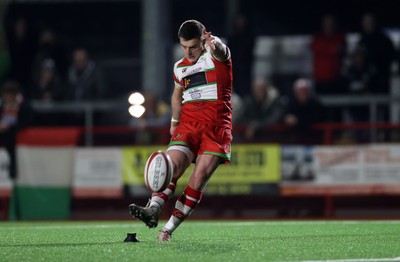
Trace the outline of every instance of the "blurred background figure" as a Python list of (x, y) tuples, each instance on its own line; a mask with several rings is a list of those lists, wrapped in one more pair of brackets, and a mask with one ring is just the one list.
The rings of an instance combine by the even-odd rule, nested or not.
[(34, 38), (29, 30), (27, 20), (23, 17), (19, 17), (12, 23), (8, 38), (8, 45), (11, 57), (11, 61), (10, 78), (15, 80), (19, 82), (23, 90), (24, 95), (28, 95), (29, 93), (28, 87), (30, 86), (32, 79), (32, 72), (33, 56), (35, 48), (35, 43)]
[(300, 137), (303, 136), (309, 136), (310, 131), (313, 124), (319, 123), (324, 121), (324, 117), (325, 115), (323, 106), (313, 93), (311, 84), (310, 80), (301, 78), (296, 80), (293, 86), (293, 97), (290, 99), (283, 117), (283, 123), (296, 135)]
[(251, 93), (245, 96), (243, 100), (243, 109), (237, 120), (237, 124), (245, 125), (245, 139), (249, 141), (253, 139), (261, 136), (267, 127), (278, 122), (282, 115), (283, 109), (281, 104), (278, 90), (269, 83), (263, 78), (260, 77), (255, 79), (252, 84)]
[(31, 123), (32, 117), (32, 111), (28, 103), (24, 99), (18, 82), (14, 81), (6, 81), (2, 86), (1, 90), (0, 121), (0, 145), (5, 147), (10, 159), (9, 173), (11, 178), (15, 178), (17, 174), (16, 167), (16, 157), (15, 153), (17, 132), (22, 128), (27, 127)]
[(5, 3), (0, 3), (0, 82), (1, 84), (5, 80), (9, 73), (11, 60), (10, 59), (9, 51), (7, 45), (7, 40), (5, 30), (3, 15), (3, 10)]
[(48, 58), (43, 60), (40, 66), (38, 76), (35, 80), (33, 88), (31, 97), (36, 100), (40, 100), (45, 102), (56, 101), (60, 101), (62, 98), (62, 83), (58, 73), (56, 67), (54, 60)]
[(232, 92), (232, 120), (234, 125), (237, 124), (239, 124), (239, 121), (241, 121), (242, 116), (244, 109), (244, 99), (236, 93), (234, 92)]
[(228, 46), (230, 47), (232, 58), (235, 64), (233, 67), (233, 73), (234, 77), (233, 88), (234, 92), (240, 96), (243, 97), (249, 93), (249, 88), (251, 85), (251, 78), (254, 58), (253, 56), (253, 52), (255, 40), (255, 36), (253, 34), (249, 25), (248, 18), (243, 14), (237, 14), (234, 18), (233, 22), (232, 31), (231, 35), (228, 38)]
[(368, 13), (363, 15), (361, 22), (362, 29), (361, 33), (361, 37), (358, 43), (358, 47), (365, 52), (366, 62), (376, 70), (374, 77), (377, 80), (373, 80), (374, 84), (371, 91), (374, 93), (385, 94), (390, 94), (390, 74), (391, 65), (395, 58), (395, 51), (393, 43), (377, 24), (376, 17), (372, 14)]
[(313, 74), (315, 82), (315, 92), (318, 94), (337, 94), (346, 92), (345, 87), (341, 74), (346, 47), (346, 42), (344, 33), (336, 31), (336, 24), (335, 17), (331, 15), (326, 15), (322, 17), (321, 24), (321, 32), (314, 35), (312, 39), (311, 46), (313, 57)]
[(129, 126), (137, 129), (136, 136), (136, 142), (140, 144), (150, 144), (155, 142), (153, 141), (159, 141), (161, 135), (160, 132), (155, 132), (155, 130), (151, 130), (151, 128), (160, 127), (168, 127), (170, 123), (171, 117), (171, 109), (170, 105), (159, 99), (155, 93), (151, 91), (144, 92), (144, 98), (145, 100), (143, 104), (145, 111), (141, 117), (137, 118), (133, 117), (129, 122)]
[(376, 76), (377, 73), (374, 66), (367, 62), (366, 53), (365, 55), (365, 50), (360, 48), (356, 48), (352, 54), (350, 55), (350, 59), (349, 64), (344, 74), (347, 82), (348, 82), (348, 94), (370, 94), (375, 84)]
[(43, 61), (50, 59), (54, 62), (56, 68), (61, 79), (64, 80), (68, 66), (67, 62), (66, 49), (62, 44), (54, 31), (48, 28), (42, 30), (39, 35), (38, 40), (36, 51), (34, 57), (34, 69), (33, 75), (34, 79), (37, 79), (39, 74), (42, 68)]
[(99, 100), (104, 99), (107, 92), (104, 77), (102, 71), (99, 67), (94, 61), (90, 59), (89, 55), (86, 49), (82, 48), (78, 48), (73, 51), (72, 58), (72, 63), (69, 69), (68, 74), (68, 86), (65, 91), (65, 96), (66, 100), (73, 101), (88, 101)]
[[(43, 60), (40, 66), (38, 74), (34, 80), (31, 92), (31, 96), (32, 100), (36, 100), (38, 102), (49, 103), (53, 103), (63, 100), (63, 84), (60, 78), (55, 65), (54, 60), (49, 58)], [(60, 125), (65, 118), (54, 112), (48, 113), (42, 112), (39, 114), (35, 114), (35, 125), (42, 126), (49, 126)]]

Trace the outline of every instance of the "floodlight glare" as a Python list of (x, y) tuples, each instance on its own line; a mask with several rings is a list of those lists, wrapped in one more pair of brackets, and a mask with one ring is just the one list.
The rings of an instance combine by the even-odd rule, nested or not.
[(128, 100), (131, 105), (139, 105), (143, 104), (145, 100), (144, 96), (140, 93), (138, 92), (134, 92), (136, 93), (132, 93), (129, 97)]
[(138, 104), (134, 105), (133, 105), (129, 107), (129, 111), (130, 115), (136, 118), (139, 118), (144, 114), (145, 110), (144, 106), (140, 105), (136, 105)]

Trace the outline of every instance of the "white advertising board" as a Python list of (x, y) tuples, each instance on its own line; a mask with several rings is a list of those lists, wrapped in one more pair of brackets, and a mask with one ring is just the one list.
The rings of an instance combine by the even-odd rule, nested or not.
[(121, 171), (122, 167), (122, 152), (120, 148), (84, 148), (75, 150), (74, 160), (73, 185), (73, 195), (76, 197), (120, 197), (123, 192), (123, 187)]
[(400, 194), (400, 145), (394, 144), (390, 145), (374, 144), (369, 145), (345, 146), (317, 146), (313, 147), (293, 146), (283, 146), (282, 151), (282, 174), (281, 193), (284, 195), (313, 195), (330, 194), (334, 195), (383, 194)]

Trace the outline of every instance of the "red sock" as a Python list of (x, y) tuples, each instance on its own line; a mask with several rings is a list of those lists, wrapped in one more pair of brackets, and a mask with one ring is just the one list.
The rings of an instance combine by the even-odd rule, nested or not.
[(191, 214), (198, 205), (201, 200), (202, 196), (202, 192), (194, 189), (188, 186), (187, 186), (185, 190), (177, 200), (171, 217), (163, 229), (171, 233)]
[(171, 182), (165, 190), (161, 192), (153, 193), (152, 196), (150, 205), (151, 207), (155, 207), (158, 209), (162, 209), (165, 204), (172, 195), (174, 194), (177, 182), (177, 180), (176, 178), (172, 178)]

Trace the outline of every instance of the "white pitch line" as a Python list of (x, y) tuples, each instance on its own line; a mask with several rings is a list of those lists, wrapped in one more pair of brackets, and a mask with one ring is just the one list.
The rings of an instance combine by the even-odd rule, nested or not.
[[(206, 226), (233, 226), (231, 225), (240, 226), (246, 226), (263, 225), (276, 226), (289, 225), (287, 226), (294, 225), (310, 225), (310, 224), (314, 225), (321, 224), (319, 225), (332, 224), (343, 224), (345, 225), (350, 224), (350, 225), (366, 223), (371, 224), (400, 224), (400, 220), (385, 220), (379, 221), (375, 220), (364, 220), (366, 221), (360, 220), (356, 221), (348, 220), (341, 221), (246, 221), (236, 222), (232, 221), (216, 222), (212, 222)], [(205, 223), (203, 222), (194, 221), (192, 224), (201, 223)]]
[[(312, 260), (296, 261), (299, 262), (377, 262), (396, 261), (400, 261), (400, 257), (397, 257), (393, 258), (373, 258), (361, 259), (363, 258), (355, 259), (343, 259), (325, 260)], [(283, 262), (285, 261), (280, 261)]]

